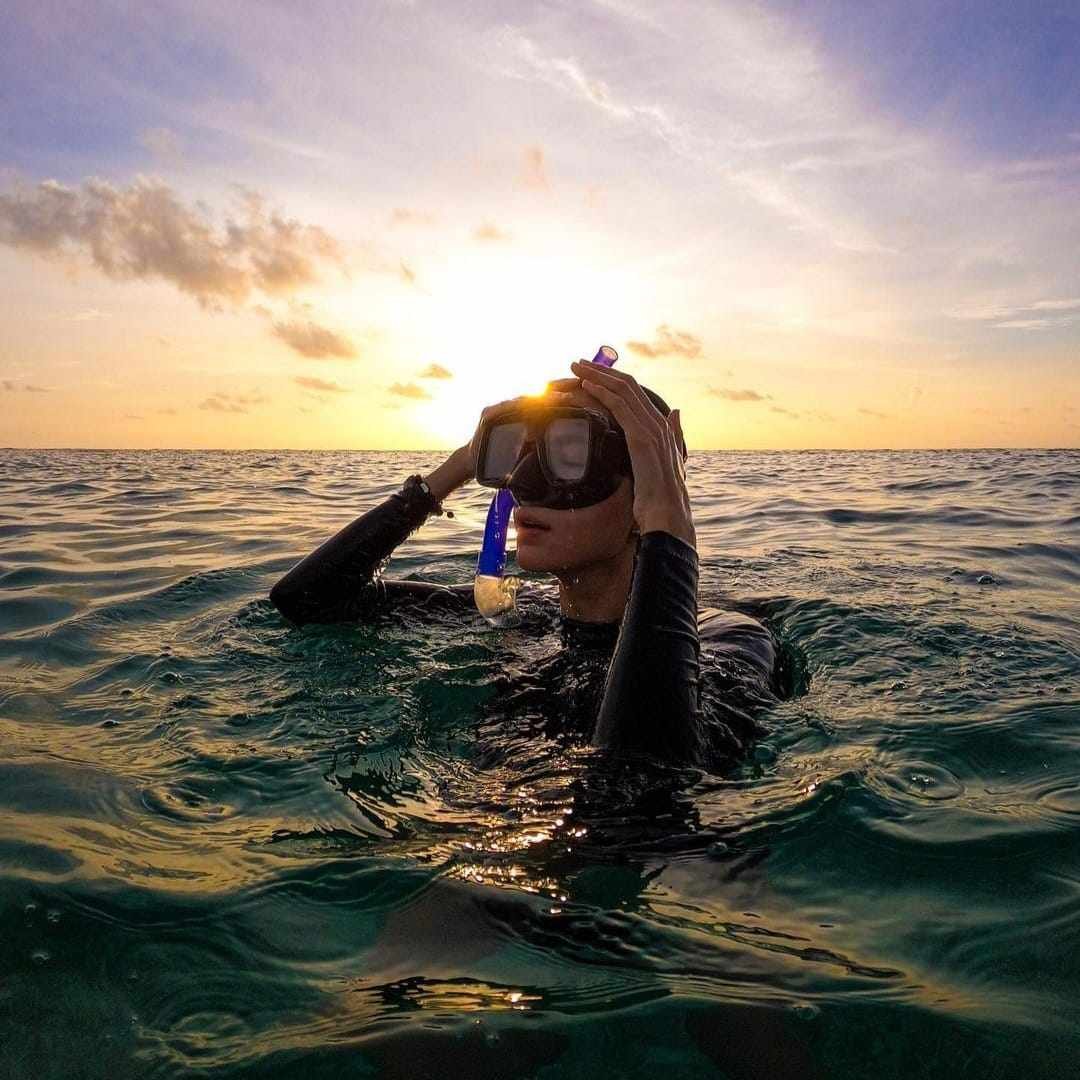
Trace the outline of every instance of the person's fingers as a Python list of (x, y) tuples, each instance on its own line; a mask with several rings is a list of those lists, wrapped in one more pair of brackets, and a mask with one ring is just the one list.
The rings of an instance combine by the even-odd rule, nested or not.
[(632, 416), (636, 421), (648, 429), (657, 429), (664, 418), (645, 394), (632, 376), (588, 363), (579, 362), (571, 366), (582, 377), (582, 386), (587, 390), (594, 386), (598, 386), (616, 396), (625, 403), (629, 411), (627, 419)]
[(607, 408), (612, 414), (631, 444), (643, 436), (648, 436), (650, 432), (646, 422), (633, 407), (632, 403), (616, 391), (597, 382), (589, 380), (582, 383), (582, 388)]
[(676, 444), (681, 454), (685, 456), (687, 452), (687, 445), (681, 423), (681, 411), (678, 409), (673, 409), (669, 416), (669, 423), (675, 435), (676, 440)]

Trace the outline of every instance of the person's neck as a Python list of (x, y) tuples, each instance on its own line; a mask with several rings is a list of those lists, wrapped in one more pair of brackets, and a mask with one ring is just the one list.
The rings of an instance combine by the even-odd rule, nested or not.
[(636, 545), (631, 542), (614, 558), (558, 575), (560, 590), (560, 604), (562, 616), (582, 622), (597, 623), (618, 622), (623, 616), (632, 580)]

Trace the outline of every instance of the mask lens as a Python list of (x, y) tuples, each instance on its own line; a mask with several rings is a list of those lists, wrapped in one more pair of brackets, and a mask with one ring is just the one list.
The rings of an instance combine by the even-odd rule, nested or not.
[(582, 418), (560, 418), (552, 421), (547, 428), (545, 438), (545, 447), (548, 467), (557, 479), (564, 482), (577, 482), (585, 476), (589, 462), (590, 428), (589, 420)]
[(499, 425), (491, 429), (487, 442), (485, 456), (478, 474), (486, 481), (502, 481), (512, 472), (520, 456), (526, 435), (525, 423), (512, 422)]

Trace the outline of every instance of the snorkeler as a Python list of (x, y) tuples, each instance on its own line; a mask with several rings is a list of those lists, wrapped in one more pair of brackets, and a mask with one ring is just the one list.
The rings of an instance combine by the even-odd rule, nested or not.
[[(442, 514), (442, 501), (472, 478), (487, 486), (508, 488), (516, 500), (517, 564), (524, 570), (550, 572), (558, 580), (564, 642), (572, 648), (604, 644), (611, 649), (589, 735), (593, 745), (611, 750), (646, 754), (677, 764), (706, 764), (739, 749), (755, 727), (744, 711), (727, 704), (719, 720), (703, 707), (704, 676), (714, 669), (736, 674), (752, 691), (745, 698), (760, 705), (774, 701), (776, 650), (767, 628), (747, 615), (711, 610), (699, 614), (696, 536), (685, 478), (686, 449), (678, 412), (629, 375), (581, 360), (571, 365), (575, 378), (554, 382), (540, 398), (520, 398), (485, 409), (472, 439), (426, 476), (410, 476), (401, 490), (341, 530), (290, 570), (271, 590), (270, 599), (284, 616), (296, 624), (353, 621), (399, 603), (471, 607), (472, 587), (383, 579), (376, 573), (395, 548), (433, 513)], [(708, 646), (708, 663), (703, 674), (702, 645)]]

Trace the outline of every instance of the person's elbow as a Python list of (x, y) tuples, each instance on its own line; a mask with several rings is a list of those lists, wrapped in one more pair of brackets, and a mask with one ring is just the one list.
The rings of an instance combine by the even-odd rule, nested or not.
[(289, 582), (288, 574), (271, 588), (269, 595), (270, 601), (283, 617), (295, 624), (302, 625), (306, 620), (303, 615), (303, 607), (298, 590)]

